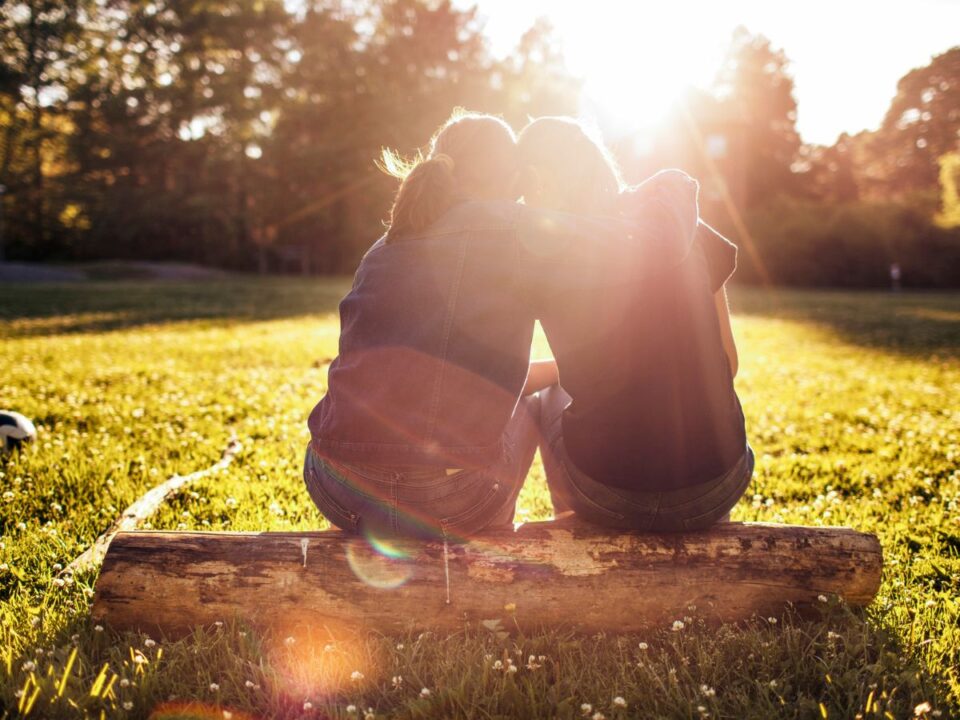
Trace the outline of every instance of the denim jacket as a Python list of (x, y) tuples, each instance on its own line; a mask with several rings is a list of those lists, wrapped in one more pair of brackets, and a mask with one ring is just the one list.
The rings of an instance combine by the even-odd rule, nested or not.
[(657, 261), (657, 246), (668, 235), (691, 237), (697, 220), (695, 200), (691, 209), (668, 203), (629, 221), (617, 218), (588, 218), (537, 210), (508, 201), (466, 201), (455, 206), (420, 235), (389, 242), (381, 237), (363, 257), (351, 290), (340, 304), (341, 331), (339, 353), (328, 371), (328, 392), (311, 413), (308, 421), (314, 450), (322, 456), (345, 462), (450, 467), (479, 467), (496, 460), (502, 451), (501, 435), (516, 406), (526, 378), (535, 319), (552, 298), (573, 288), (596, 288), (597, 292), (632, 281), (641, 265)]

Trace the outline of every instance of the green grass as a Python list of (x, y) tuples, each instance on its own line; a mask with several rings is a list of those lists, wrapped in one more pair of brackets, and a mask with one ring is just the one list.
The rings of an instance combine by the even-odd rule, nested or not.
[[(336, 304), (348, 281), (238, 279), (203, 283), (120, 283), (0, 287), (0, 406), (24, 412), (38, 423), (39, 441), (24, 452), (0, 459), (0, 717), (71, 717), (363, 717), (368, 707), (378, 718), (493, 717), (568, 718), (585, 716), (695, 718), (910, 718), (928, 707), (945, 718), (960, 714), (960, 296), (734, 291), (733, 301), (742, 368), (737, 381), (758, 461), (755, 480), (733, 519), (850, 526), (879, 534), (887, 561), (879, 597), (865, 612), (832, 600), (821, 605), (819, 619), (758, 618), (742, 626), (706, 627), (690, 609), (684, 631), (653, 627), (643, 635), (578, 636), (571, 631), (494, 633), (473, 625), (453, 636), (275, 638), (226, 622), (177, 641), (97, 630), (88, 618), (93, 572), (64, 583), (56, 571), (81, 552), (137, 495), (174, 473), (186, 473), (212, 464), (234, 431), (245, 447), (229, 470), (187, 489), (150, 521), (155, 528), (282, 530), (325, 528), (302, 485), (300, 470), (306, 415), (324, 391), (327, 366), (337, 348)], [(537, 519), (550, 513), (540, 462), (536, 463), (519, 503), (521, 518)]]

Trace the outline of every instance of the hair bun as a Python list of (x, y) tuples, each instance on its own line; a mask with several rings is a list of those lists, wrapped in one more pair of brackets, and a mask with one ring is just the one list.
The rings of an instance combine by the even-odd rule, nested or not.
[(455, 168), (455, 163), (452, 157), (445, 153), (437, 153), (428, 159), (428, 161), (435, 162), (439, 165), (441, 165), (451, 173), (453, 173)]

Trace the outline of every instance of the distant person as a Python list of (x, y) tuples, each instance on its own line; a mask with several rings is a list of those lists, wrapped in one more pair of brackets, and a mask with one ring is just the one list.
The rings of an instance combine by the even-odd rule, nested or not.
[(901, 268), (898, 262), (893, 262), (890, 266), (889, 271), (891, 286), (891, 290), (898, 293), (901, 289)]
[(386, 152), (383, 166), (401, 180), (386, 233), (365, 253), (350, 291), (340, 304), (341, 328), (339, 354), (330, 367), (327, 392), (308, 418), (311, 436), (304, 467), (306, 485), (316, 505), (332, 523), (345, 531), (375, 536), (400, 535), (430, 538), (467, 537), (483, 528), (511, 526), (516, 500), (539, 442), (539, 398), (533, 393), (555, 380), (529, 364), (534, 323), (548, 299), (568, 293), (602, 293), (632, 280), (649, 239), (692, 233), (697, 221), (695, 187), (664, 179), (662, 202), (634, 215), (629, 224), (615, 218), (584, 218), (517, 205), (519, 169), (515, 135), (508, 125), (493, 116), (455, 113), (434, 135), (426, 157), (410, 165)]
[[(682, 233), (645, 239), (665, 262), (641, 265), (633, 283), (601, 293), (587, 289), (558, 295), (547, 305), (540, 318), (556, 360), (559, 383), (541, 391), (542, 457), (556, 512), (571, 510), (592, 523), (618, 528), (664, 532), (702, 529), (725, 518), (748, 487), (754, 468), (754, 455), (746, 439), (743, 413), (733, 383), (738, 365), (724, 285), (736, 266), (736, 247), (701, 221), (691, 240)], [(521, 189), (526, 203), (534, 207), (588, 214), (628, 213), (645, 204), (664, 202), (657, 176), (637, 188), (625, 190), (609, 154), (574, 121), (564, 118), (543, 118), (530, 123), (519, 135), (520, 157), (526, 168)]]

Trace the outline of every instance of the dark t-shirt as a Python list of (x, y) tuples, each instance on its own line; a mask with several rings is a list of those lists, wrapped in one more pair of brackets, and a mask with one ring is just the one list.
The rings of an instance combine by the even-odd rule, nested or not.
[(630, 287), (598, 293), (572, 293), (558, 299), (541, 320), (559, 366), (561, 383), (573, 399), (562, 418), (565, 448), (577, 467), (594, 479), (612, 486), (641, 490), (668, 490), (698, 485), (718, 477), (735, 464), (745, 451), (744, 420), (721, 337), (714, 296), (736, 267), (736, 247), (704, 223), (699, 225), (692, 245), (681, 261), (661, 267), (648, 266)]

